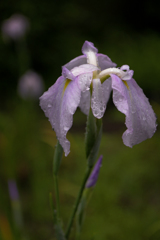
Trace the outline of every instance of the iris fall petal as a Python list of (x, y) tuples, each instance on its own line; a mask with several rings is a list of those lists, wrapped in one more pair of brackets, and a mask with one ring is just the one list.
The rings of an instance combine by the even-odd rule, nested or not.
[(113, 97), (113, 101), (119, 111), (120, 111), (126, 115), (126, 122), (127, 129), (124, 133), (122, 138), (125, 145), (131, 147), (134, 145), (139, 143), (149, 138), (151, 138), (156, 130), (156, 118), (152, 108), (148, 100), (144, 94), (142, 90), (137, 84), (134, 79), (129, 80), (131, 81), (124, 82), (117, 76), (111, 73), (112, 81)]

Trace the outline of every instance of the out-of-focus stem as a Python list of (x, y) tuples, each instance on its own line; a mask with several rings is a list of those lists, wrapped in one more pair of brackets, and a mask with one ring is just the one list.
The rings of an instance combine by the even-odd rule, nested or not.
[(65, 235), (66, 239), (68, 239), (74, 219), (76, 213), (81, 199), (85, 186), (85, 185), (90, 174), (92, 169), (92, 167), (88, 167), (88, 168), (85, 174), (80, 190), (75, 204), (73, 210), (72, 214), (70, 218), (66, 233)]
[(60, 214), (60, 209), (59, 194), (58, 182), (58, 178), (57, 174), (54, 174), (54, 186), (55, 190), (56, 204), (57, 215), (57, 219), (59, 220)]

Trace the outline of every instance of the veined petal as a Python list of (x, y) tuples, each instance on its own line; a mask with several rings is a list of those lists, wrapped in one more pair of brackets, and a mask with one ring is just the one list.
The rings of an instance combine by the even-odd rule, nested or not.
[(104, 100), (105, 104), (106, 106), (108, 101), (109, 100), (110, 94), (112, 90), (111, 78), (110, 76), (107, 80), (102, 83), (103, 95)]
[(112, 81), (113, 95), (113, 99), (114, 103), (118, 109), (120, 111), (126, 115), (126, 123), (127, 129), (124, 133), (122, 138), (125, 145), (131, 147), (134, 145), (139, 143), (147, 139), (147, 138), (151, 138), (156, 130), (156, 118), (152, 108), (148, 100), (144, 94), (142, 90), (137, 84), (133, 78), (125, 83), (117, 76), (111, 73)]
[(97, 53), (98, 51), (98, 49), (93, 46), (95, 45), (91, 42), (87, 41), (85, 41), (82, 47), (82, 52), (83, 54), (87, 54), (88, 52), (92, 52)]
[(55, 100), (59, 91), (59, 89), (63, 88), (65, 83), (65, 79), (62, 75), (61, 77), (59, 77), (55, 83), (56, 84), (54, 84), (45, 92), (44, 93), (39, 99), (40, 99), (40, 105), (46, 116), (47, 117), (48, 117), (51, 124), (54, 129), (54, 118), (53, 120), (52, 115), (54, 115), (53, 103), (55, 104), (56, 101)]
[(77, 76), (84, 73), (85, 74), (86, 73), (93, 72), (99, 70), (99, 68), (98, 67), (91, 64), (83, 64), (78, 67), (73, 68), (71, 71), (74, 76)]
[(62, 74), (65, 79), (75, 80), (73, 79), (75, 78), (73, 74), (73, 73), (64, 66), (62, 68)]
[(72, 68), (77, 67), (83, 64), (87, 64), (87, 57), (85, 55), (81, 55), (81, 56), (75, 58), (63, 66), (65, 67), (69, 70), (74, 69)]
[(93, 73), (92, 72), (88, 73), (82, 74), (77, 77), (78, 79), (78, 85), (81, 91), (84, 92), (85, 92), (85, 91), (90, 89), (90, 85), (92, 81), (92, 79)]
[(90, 91), (88, 90), (86, 91), (81, 93), (81, 97), (79, 106), (82, 112), (87, 115), (89, 114), (90, 106)]
[(69, 154), (70, 150), (70, 142), (66, 139), (66, 135), (68, 131), (71, 127), (73, 122), (73, 115), (75, 112), (80, 102), (81, 91), (80, 90), (78, 86), (78, 83), (76, 79), (72, 81), (65, 83), (69, 80), (64, 79), (64, 77), (60, 77), (57, 81), (48, 91), (44, 93), (40, 99), (40, 105), (43, 110), (44, 111), (56, 133), (58, 139), (64, 150), (66, 156)]
[(107, 68), (115, 67), (118, 65), (114, 63), (113, 63), (110, 58), (106, 55), (102, 54), (97, 54), (98, 64), (98, 65), (101, 69), (101, 71)]
[(99, 119), (103, 117), (106, 107), (105, 99), (104, 98), (103, 91), (100, 79), (93, 79), (93, 90), (92, 94), (91, 105), (92, 111), (94, 116)]
[(93, 72), (98, 70), (99, 68), (93, 65), (89, 64), (84, 64), (78, 67), (73, 68), (71, 71), (74, 76), (77, 76), (78, 84), (81, 91), (83, 92), (87, 90), (89, 90), (90, 86), (92, 80)]

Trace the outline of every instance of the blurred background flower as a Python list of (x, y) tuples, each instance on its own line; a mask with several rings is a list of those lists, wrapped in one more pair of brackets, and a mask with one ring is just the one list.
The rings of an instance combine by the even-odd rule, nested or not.
[(4, 21), (2, 24), (2, 33), (5, 39), (6, 38), (10, 38), (14, 40), (18, 40), (18, 39), (23, 37), (28, 29), (29, 29), (29, 23), (28, 19), (24, 16), (20, 14), (13, 14), (9, 19), (5, 20)]
[(24, 99), (38, 99), (40, 97), (44, 90), (44, 84), (42, 79), (40, 75), (31, 70), (28, 70), (20, 79), (18, 85), (18, 92), (20, 96)]

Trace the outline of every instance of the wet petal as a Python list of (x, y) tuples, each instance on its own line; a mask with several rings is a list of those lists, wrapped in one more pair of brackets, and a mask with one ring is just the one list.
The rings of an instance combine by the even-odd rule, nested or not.
[(93, 79), (93, 90), (92, 94), (91, 105), (92, 111), (94, 116), (99, 119), (103, 117), (106, 107), (105, 99), (104, 98), (102, 85), (100, 79)]
[(109, 78), (105, 81), (102, 83), (103, 95), (104, 100), (105, 104), (106, 106), (108, 101), (109, 100), (110, 94), (112, 90), (111, 81), (111, 77)]
[(98, 65), (101, 69), (101, 71), (107, 68), (116, 67), (117, 64), (113, 63), (110, 58), (106, 55), (102, 54), (97, 54), (98, 61)]
[(81, 90), (83, 92), (87, 90), (89, 90), (92, 79), (93, 73), (94, 71), (98, 70), (98, 67), (95, 66), (90, 64), (84, 64), (78, 67), (73, 68), (71, 71), (74, 75), (78, 77), (78, 83), (79, 87)]
[(73, 115), (75, 112), (80, 102), (81, 91), (80, 90), (76, 79), (72, 81), (70, 81), (63, 78), (65, 77), (60, 77), (57, 81), (48, 91), (44, 93), (40, 99), (40, 105), (41, 107), (44, 111), (56, 133), (58, 139), (64, 150), (66, 156), (69, 154), (70, 150), (70, 142), (66, 139), (66, 135), (68, 131), (71, 127), (73, 122)]
[(127, 129), (124, 133), (122, 138), (125, 145), (131, 147), (134, 145), (139, 143), (147, 139), (147, 138), (151, 138), (156, 130), (156, 118), (152, 108), (148, 100), (144, 94), (142, 90), (137, 84), (134, 79), (129, 80), (131, 81), (124, 82), (118, 77), (117, 76), (112, 74), (111, 77), (112, 77), (113, 99), (114, 103), (119, 111), (120, 111), (126, 115), (126, 123)]
[(72, 68), (77, 67), (83, 64), (87, 64), (87, 57), (85, 55), (81, 55), (81, 56), (75, 58), (63, 66), (65, 67), (69, 70), (74, 69)]
[(66, 79), (74, 80), (75, 77), (74, 77), (73, 73), (64, 66), (62, 68), (62, 74), (65, 79), (68, 78)]
[(92, 73), (88, 73), (82, 74), (77, 77), (78, 79), (78, 85), (81, 91), (84, 92), (85, 92), (85, 91), (90, 89), (90, 85), (92, 81), (92, 79), (93, 73), (91, 72)]
[(78, 67), (73, 68), (71, 71), (74, 76), (77, 76), (84, 73), (94, 72), (95, 71), (100, 69), (98, 67), (91, 64), (83, 64)]
[(90, 104), (90, 91), (88, 90), (86, 91), (81, 93), (81, 97), (79, 106), (82, 112), (87, 115), (89, 114)]
[(62, 89), (61, 91), (63, 91), (63, 89), (65, 82), (65, 78), (62, 76), (58, 78), (54, 85), (51, 86), (48, 90), (49, 91), (44, 92), (44, 93), (40, 98), (40, 105), (46, 116), (47, 117), (48, 117), (51, 124), (54, 129), (54, 118), (53, 120), (52, 115), (54, 115), (54, 109), (52, 108), (53, 102), (55, 105), (56, 101), (55, 101), (59, 91), (59, 89), (63, 88)]

